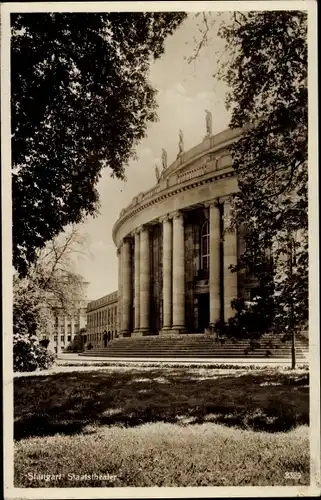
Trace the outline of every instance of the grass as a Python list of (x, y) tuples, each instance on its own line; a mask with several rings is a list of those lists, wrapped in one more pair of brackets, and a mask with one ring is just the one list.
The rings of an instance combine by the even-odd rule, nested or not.
[[(208, 362), (203, 362), (199, 363), (186, 361), (177, 363), (173, 362), (166, 362), (162, 361), (158, 362), (136, 361), (98, 361), (84, 362), (76, 360), (75, 361), (57, 360), (56, 364), (53, 367), (54, 369), (61, 366), (72, 367), (91, 367), (96, 366), (103, 367), (107, 366), (110, 367), (114, 366), (121, 367), (138, 367), (157, 368), (161, 366), (163, 368), (180, 368), (184, 367), (217, 369), (246, 370), (261, 370), (270, 368), (270, 365), (256, 364), (247, 364), (241, 363), (237, 364)], [(297, 365), (296, 370), (303, 370), (308, 371), (308, 363), (301, 363)], [(292, 370), (289, 365), (280, 364), (277, 369), (284, 371)]]
[[(158, 423), (132, 428), (90, 427), (81, 434), (73, 436), (58, 436), (30, 439), (18, 443), (16, 450), (16, 465), (15, 482), (17, 486), (35, 487), (172, 486), (197, 486), (288, 485), (309, 484), (308, 432), (305, 426), (281, 435), (240, 430), (209, 423), (198, 425), (183, 425)], [(37, 479), (30, 480), (27, 472), (36, 472), (44, 474), (57, 474), (62, 476), (54, 480)], [(285, 473), (291, 471), (301, 475), (299, 479), (285, 479)], [(104, 476), (103, 480), (95, 478), (94, 474)], [(86, 473), (88, 478), (82, 478)]]
[[(309, 484), (308, 408), (308, 372), (302, 370), (294, 372), (271, 369), (248, 371), (236, 370), (232, 372), (217, 369), (172, 367), (145, 368), (133, 367), (116, 370), (112, 368), (82, 372), (55, 373), (51, 375), (20, 377), (15, 380), (15, 486), (39, 487), (106, 486), (279, 485)], [(42, 479), (28, 480), (28, 472), (39, 474), (62, 474), (54, 485)], [(68, 473), (83, 474), (104, 474), (109, 477), (103, 481), (94, 477), (68, 479)], [(285, 479), (285, 472), (297, 472), (302, 476), (297, 479)]]

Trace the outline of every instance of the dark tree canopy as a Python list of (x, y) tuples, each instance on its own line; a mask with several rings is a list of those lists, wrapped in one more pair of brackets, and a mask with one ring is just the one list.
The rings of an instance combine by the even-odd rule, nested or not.
[(13, 164), (12, 186), (13, 206), (13, 264), (22, 276), (36, 257), (36, 248), (41, 248), (68, 224), (80, 222), (85, 216), (95, 214), (99, 204), (99, 196), (95, 187), (100, 177), (102, 168), (109, 167), (113, 176), (124, 177), (124, 168), (134, 153), (135, 146), (145, 135), (148, 123), (156, 120), (155, 92), (147, 78), (152, 58), (159, 58), (164, 50), (164, 42), (187, 16), (183, 13), (150, 13), (54, 13), (12, 14), (11, 75), (12, 160)]
[(308, 315), (308, 152), (307, 35), (307, 13), (302, 11), (267, 11), (259, 12), (233, 13), (231, 23), (222, 25), (219, 34), (225, 39), (230, 58), (223, 68), (223, 77), (231, 89), (227, 99), (232, 111), (231, 128), (244, 127), (244, 134), (232, 147), (233, 164), (238, 176), (239, 191), (234, 200), (234, 224), (246, 232), (246, 248), (241, 259), (241, 264), (256, 275), (261, 284), (268, 288), (268, 269), (265, 265), (267, 248), (272, 249), (273, 269), (273, 279), (270, 283), (276, 309), (275, 322), (284, 332), (296, 328), (300, 329), (306, 323)]

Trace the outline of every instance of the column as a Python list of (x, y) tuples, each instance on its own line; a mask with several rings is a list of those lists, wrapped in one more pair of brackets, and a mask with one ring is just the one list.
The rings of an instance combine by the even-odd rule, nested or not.
[(57, 353), (61, 353), (61, 341), (60, 336), (61, 324), (63, 320), (62, 318), (63, 318), (61, 311), (58, 317), (58, 324), (56, 332), (57, 332)]
[[(122, 309), (121, 305), (122, 293), (122, 278), (121, 274), (122, 264), (121, 260), (122, 254), (121, 250), (122, 242), (117, 250), (118, 262), (118, 290), (117, 295), (118, 301), (117, 330), (120, 335), (121, 327), (121, 313)], [(107, 328), (109, 328), (109, 319), (107, 315)]]
[(142, 334), (149, 331), (150, 325), (149, 319), (150, 313), (150, 240), (148, 227), (143, 227), (140, 236), (140, 333)]
[(131, 246), (129, 240), (125, 240), (122, 247), (122, 267), (121, 271), (122, 281), (122, 319), (121, 332), (122, 336), (127, 336), (130, 334), (131, 302), (131, 291)]
[(182, 213), (176, 212), (173, 216), (173, 247), (172, 270), (173, 281), (172, 282), (172, 294), (173, 314), (172, 325), (173, 330), (183, 331), (185, 327), (185, 268), (184, 235), (184, 221)]
[[(71, 314), (71, 331), (70, 336), (71, 334), (71, 343), (74, 339), (75, 333), (75, 314), (76, 314), (74, 310), (73, 310)], [(80, 331), (76, 332), (79, 333), (79, 332)]]
[(135, 313), (134, 322), (134, 330), (138, 333), (140, 326), (140, 232), (141, 231), (137, 230), (134, 236), (135, 240), (134, 261), (134, 302), (135, 310), (134, 308)]
[(170, 330), (172, 325), (172, 225), (171, 221), (167, 215), (159, 220), (163, 225), (163, 322), (162, 329), (163, 331)]
[(68, 334), (68, 329), (67, 325), (68, 321), (68, 317), (67, 313), (64, 313), (64, 341), (62, 345), (62, 350), (63, 352), (67, 344)]
[(237, 235), (234, 229), (230, 231), (228, 228), (228, 219), (230, 215), (230, 204), (229, 200), (224, 200), (224, 228), (223, 251), (223, 266), (224, 288), (224, 321), (227, 321), (231, 317), (235, 315), (235, 310), (232, 309), (230, 302), (238, 296), (237, 281), (237, 273), (232, 273), (229, 267), (237, 264)]
[(221, 217), (218, 202), (215, 200), (209, 204), (209, 221), (210, 231), (209, 240), (210, 251), (209, 274), (210, 309), (210, 327), (213, 328), (216, 322), (220, 319), (221, 305), (220, 280), (221, 279), (220, 272), (220, 240), (221, 236), (220, 231), (220, 221)]

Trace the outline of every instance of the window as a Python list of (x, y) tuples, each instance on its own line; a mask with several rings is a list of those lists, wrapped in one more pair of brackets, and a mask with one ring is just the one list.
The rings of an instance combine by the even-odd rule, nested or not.
[(65, 343), (64, 342), (64, 335), (61, 335), (61, 342)]
[(71, 335), (68, 335), (68, 342), (72, 341), (71, 340)]
[(57, 342), (58, 340), (58, 335), (54, 335), (54, 341)]
[(201, 269), (204, 270), (208, 270), (209, 268), (209, 221), (205, 221), (201, 229), (201, 260)]

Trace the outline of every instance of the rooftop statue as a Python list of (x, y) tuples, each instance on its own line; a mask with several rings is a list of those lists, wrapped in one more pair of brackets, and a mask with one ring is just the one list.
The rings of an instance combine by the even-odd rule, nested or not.
[(182, 154), (184, 151), (184, 139), (183, 132), (180, 128), (179, 133), (179, 142), (178, 147), (179, 145), (179, 151), (178, 156)]
[(206, 131), (208, 136), (212, 135), (212, 113), (210, 111), (206, 110), (205, 109), (206, 117)]
[(165, 149), (162, 149), (162, 165), (163, 169), (166, 169), (167, 167), (167, 153)]
[(158, 183), (160, 179), (160, 175), (159, 168), (156, 164), (155, 166), (155, 172), (157, 181)]

